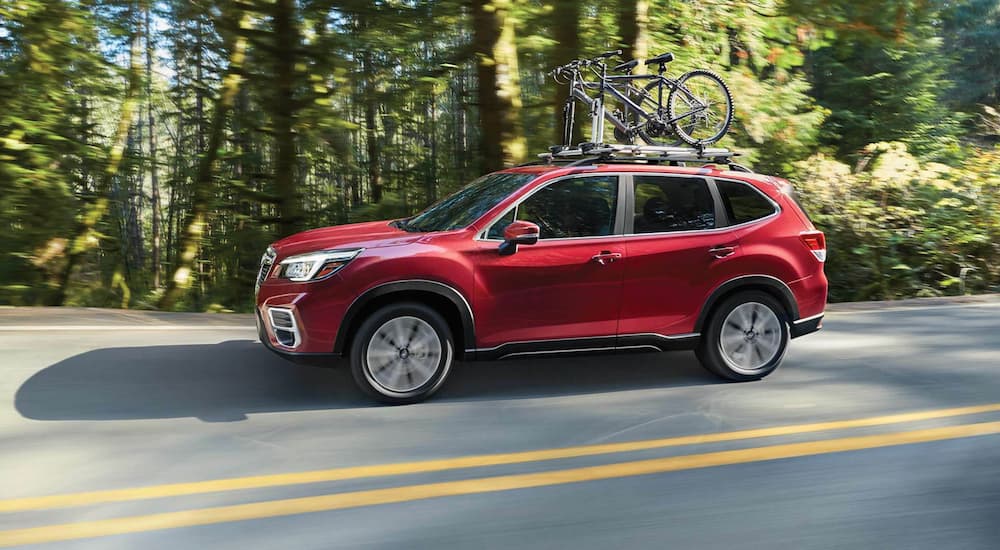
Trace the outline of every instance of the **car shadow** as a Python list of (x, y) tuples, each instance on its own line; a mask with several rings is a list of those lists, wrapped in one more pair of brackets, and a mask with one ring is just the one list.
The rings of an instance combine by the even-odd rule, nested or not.
[[(21, 385), (15, 396), (15, 408), (24, 417), (36, 420), (114, 420), (192, 417), (215, 422), (244, 420), (249, 413), (356, 408), (378, 406), (356, 389), (346, 363), (332, 369), (295, 365), (265, 350), (259, 343), (247, 339), (213, 344), (107, 348), (90, 351), (65, 359), (36, 373)], [(645, 388), (711, 384), (717, 381), (702, 370), (691, 353), (586, 356), (458, 364), (450, 380), (434, 399), (457, 401), (525, 398), (609, 392)]]

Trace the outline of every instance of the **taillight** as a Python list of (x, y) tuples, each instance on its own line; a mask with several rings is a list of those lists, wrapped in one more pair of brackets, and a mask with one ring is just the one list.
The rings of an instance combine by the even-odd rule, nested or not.
[(825, 262), (826, 256), (826, 248), (825, 235), (819, 231), (808, 231), (800, 233), (800, 237), (803, 243), (813, 254), (820, 262)]

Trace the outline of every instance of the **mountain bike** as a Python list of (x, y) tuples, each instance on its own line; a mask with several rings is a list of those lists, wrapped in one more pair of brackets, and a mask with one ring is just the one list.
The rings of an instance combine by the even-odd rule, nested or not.
[[(634, 60), (616, 65), (611, 70), (621, 74), (608, 74), (607, 59), (620, 55), (621, 49), (603, 53), (591, 59), (578, 59), (557, 68), (550, 73), (558, 84), (570, 85), (570, 93), (563, 109), (564, 119), (564, 146), (572, 147), (572, 131), (575, 121), (577, 101), (589, 107), (591, 118), (591, 141), (596, 144), (603, 143), (604, 119), (611, 123), (617, 140), (631, 145), (638, 138), (650, 145), (675, 145), (679, 143), (668, 140), (673, 135), (689, 145), (700, 147), (717, 142), (726, 134), (732, 122), (733, 108), (731, 93), (723, 80), (713, 72), (699, 69), (684, 74), (676, 79), (665, 76), (666, 67), (675, 57), (670, 53), (661, 54), (646, 61), (647, 66), (658, 65), (658, 74), (631, 74), (640, 61)], [(612, 112), (605, 108), (605, 95), (611, 95), (622, 106)], [(596, 77), (596, 82), (584, 79), (585, 71)]]

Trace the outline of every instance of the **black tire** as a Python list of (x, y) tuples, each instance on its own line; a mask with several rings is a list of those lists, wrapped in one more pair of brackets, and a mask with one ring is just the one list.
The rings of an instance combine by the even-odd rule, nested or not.
[[(360, 389), (377, 400), (389, 404), (408, 404), (425, 400), (440, 388), (450, 373), (455, 357), (453, 336), (448, 324), (438, 312), (423, 304), (412, 302), (385, 305), (370, 315), (362, 322), (354, 336), (350, 349), (349, 361), (354, 379)], [(416, 350), (410, 358), (409, 342), (395, 342), (392, 334), (387, 334), (391, 329), (401, 327), (407, 323), (420, 329), (423, 336), (429, 327), (438, 343), (439, 358), (435, 361), (431, 353), (422, 353), (418, 358)], [(419, 372), (409, 364), (411, 360), (416, 362), (427, 359), (423, 364), (434, 369), (424, 382), (422, 371), (415, 386), (395, 387), (385, 381), (383, 371), (392, 362), (393, 373), (410, 370), (409, 379), (412, 383), (413, 373)], [(406, 349), (406, 355), (388, 359), (382, 366), (369, 364), (370, 350), (374, 355), (379, 349), (369, 350), (373, 345), (381, 347), (383, 352), (388, 347), (396, 347), (402, 354), (402, 349)], [(418, 329), (414, 328), (410, 336), (411, 342)]]
[[(676, 135), (685, 142), (691, 145), (708, 145), (719, 141), (728, 131), (731, 125), (733, 117), (733, 103), (730, 91), (721, 77), (713, 72), (705, 70), (694, 70), (683, 75), (678, 82), (680, 86), (689, 87), (706, 86), (713, 91), (718, 92), (722, 103), (722, 113), (709, 111), (721, 120), (721, 124), (714, 125), (710, 134), (703, 136), (699, 134), (695, 135), (697, 119), (687, 118), (674, 123), (673, 128)], [(671, 120), (690, 111), (686, 109), (688, 95), (678, 88), (674, 88), (670, 93), (667, 100), (667, 117)], [(695, 86), (688, 86), (693, 82)]]
[[(774, 371), (780, 364), (785, 354), (790, 337), (789, 320), (786, 310), (779, 301), (769, 294), (759, 291), (745, 291), (733, 295), (723, 300), (713, 311), (704, 328), (696, 354), (702, 365), (713, 374), (732, 381), (744, 381), (759, 380)], [(727, 335), (731, 337), (736, 333), (744, 332), (747, 327), (741, 326), (737, 317), (743, 312), (756, 312), (768, 320), (750, 330), (761, 330), (745, 337), (744, 345), (749, 346), (750, 350), (739, 354), (739, 340), (733, 350), (726, 351), (723, 339), (723, 329), (728, 320), (732, 322), (727, 329)], [(756, 350), (761, 347), (768, 349), (772, 345), (776, 346), (772, 357), (765, 357)], [(756, 359), (757, 364), (741, 365), (733, 357)], [(773, 330), (777, 333), (765, 333), (766, 328), (771, 326), (771, 320), (765, 310), (774, 316)], [(736, 308), (742, 308), (735, 314)]]

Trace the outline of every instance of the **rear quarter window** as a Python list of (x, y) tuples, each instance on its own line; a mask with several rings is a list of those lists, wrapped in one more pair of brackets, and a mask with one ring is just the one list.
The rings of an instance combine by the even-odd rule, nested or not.
[(716, 180), (717, 184), (727, 216), (731, 225), (735, 225), (745, 223), (763, 218), (775, 213), (776, 209), (774, 203), (751, 185), (739, 182), (723, 180)]

